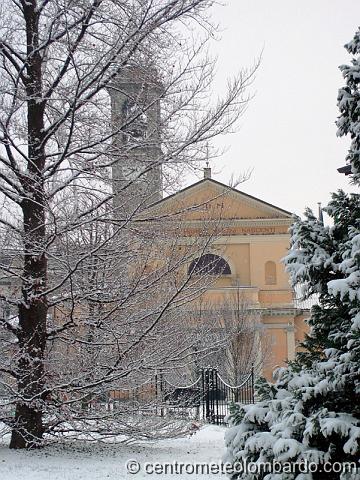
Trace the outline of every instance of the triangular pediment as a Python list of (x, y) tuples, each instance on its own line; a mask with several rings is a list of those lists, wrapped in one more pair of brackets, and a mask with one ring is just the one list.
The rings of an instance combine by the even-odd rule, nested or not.
[(229, 220), (283, 219), (291, 219), (292, 214), (280, 208), (221, 183), (211, 179), (204, 179), (162, 200), (151, 208), (152, 211), (182, 214), (182, 218), (189, 220), (204, 220), (209, 219), (214, 220), (218, 219)]

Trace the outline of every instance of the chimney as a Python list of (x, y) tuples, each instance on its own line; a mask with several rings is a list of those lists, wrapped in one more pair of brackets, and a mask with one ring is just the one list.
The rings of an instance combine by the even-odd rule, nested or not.
[(211, 179), (211, 168), (209, 166), (209, 162), (207, 162), (207, 166), (204, 169), (204, 179)]

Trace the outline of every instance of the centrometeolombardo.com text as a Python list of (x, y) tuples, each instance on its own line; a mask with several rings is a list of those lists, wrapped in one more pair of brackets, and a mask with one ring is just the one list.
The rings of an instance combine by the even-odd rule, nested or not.
[(140, 472), (144, 472), (149, 475), (159, 475), (163, 474), (172, 475), (194, 475), (225, 474), (230, 475), (246, 473), (252, 474), (269, 473), (314, 473), (318, 472), (329, 473), (360, 473), (360, 463), (350, 462), (333, 462), (335, 463), (327, 462), (320, 464), (306, 460), (299, 462), (279, 462), (275, 461), (267, 462), (238, 462), (234, 464), (220, 462), (194, 462), (194, 463), (178, 461), (168, 462), (147, 462), (141, 463), (135, 459), (131, 459), (126, 462), (126, 468), (127, 472), (134, 475)]

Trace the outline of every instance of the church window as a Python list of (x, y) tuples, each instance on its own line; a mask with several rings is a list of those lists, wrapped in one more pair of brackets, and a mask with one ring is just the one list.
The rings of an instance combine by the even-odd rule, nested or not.
[(265, 264), (265, 284), (268, 285), (274, 285), (277, 283), (276, 266), (275, 262), (271, 261), (267, 261)]
[(123, 110), (126, 120), (131, 122), (129, 126), (126, 128), (126, 132), (134, 139), (140, 139), (146, 136), (147, 120), (147, 116), (143, 109), (138, 104), (133, 101), (128, 99), (124, 104)]
[(222, 257), (212, 254), (205, 254), (193, 260), (190, 265), (188, 270), (189, 276), (190, 274), (201, 275), (227, 275), (231, 274), (231, 270), (229, 265)]

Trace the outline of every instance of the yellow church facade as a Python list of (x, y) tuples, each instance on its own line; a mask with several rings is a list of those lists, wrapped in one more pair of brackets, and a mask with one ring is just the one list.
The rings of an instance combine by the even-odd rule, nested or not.
[(161, 217), (173, 219), (180, 227), (179, 245), (195, 244), (197, 238), (208, 236), (206, 248), (203, 253), (203, 259), (197, 251), (196, 259), (190, 262), (184, 274), (189, 274), (195, 262), (204, 266), (208, 258), (219, 258), (223, 267), (212, 283), (208, 285), (201, 298), (209, 304), (233, 306), (239, 293), (252, 310), (256, 311), (261, 324), (263, 334), (259, 348), (266, 350), (262, 364), (262, 374), (270, 380), (274, 369), (285, 364), (286, 360), (293, 360), (307, 328), (304, 321), (308, 311), (296, 308), (293, 291), (281, 260), (287, 253), (290, 241), (289, 228), (292, 222), (292, 214), (287, 211), (221, 183), (211, 178), (211, 169), (204, 169), (204, 179), (158, 202), (150, 210)]

